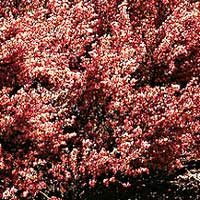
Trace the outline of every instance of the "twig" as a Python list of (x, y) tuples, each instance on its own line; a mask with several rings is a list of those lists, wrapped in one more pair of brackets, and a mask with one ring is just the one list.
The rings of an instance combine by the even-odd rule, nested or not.
[(194, 178), (196, 180), (200, 182), (200, 179), (198, 178), (188, 170), (187, 171), (189, 176)]
[(51, 198), (47, 196), (44, 192), (40, 191), (40, 193), (48, 199), (52, 199)]

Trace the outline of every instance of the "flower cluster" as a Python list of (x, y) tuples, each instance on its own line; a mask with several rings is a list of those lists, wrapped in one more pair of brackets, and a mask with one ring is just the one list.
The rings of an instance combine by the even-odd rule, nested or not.
[(50, 199), (64, 199), (70, 191), (80, 194), (84, 194), (84, 189), (95, 187), (98, 183), (107, 186), (116, 183), (126, 187), (131, 187), (131, 178), (157, 170), (172, 173), (183, 166), (181, 158), (184, 154), (188, 160), (192, 158), (199, 159), (200, 107), (200, 82), (199, 78), (200, 70), (200, 2), (185, 0), (84, 0), (75, 0), (71, 1), (63, 0), (1, 0), (0, 5), (0, 182), (0, 198), (7, 199), (20, 199), (41, 196)]

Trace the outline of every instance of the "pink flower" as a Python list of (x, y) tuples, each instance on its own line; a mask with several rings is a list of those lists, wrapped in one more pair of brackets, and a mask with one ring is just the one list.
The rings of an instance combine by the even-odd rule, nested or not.
[(96, 183), (96, 180), (93, 179), (89, 181), (90, 188), (91, 186), (92, 188), (95, 187)]

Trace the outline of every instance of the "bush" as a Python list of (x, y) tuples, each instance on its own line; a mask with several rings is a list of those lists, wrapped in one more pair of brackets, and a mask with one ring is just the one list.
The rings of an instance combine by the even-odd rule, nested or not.
[(182, 0), (177, 1), (151, 0), (146, 1), (92, 0), (88, 1), (82, 0), (67, 1), (63, 0), (34, 0), (30, 1), (16, 0), (1, 0), (0, 5), (0, 147), (0, 174), (1, 180), (0, 197), (4, 199), (31, 199), (40, 195), (47, 198), (56, 199), (63, 198), (73, 193), (75, 199), (87, 189), (100, 185), (108, 186), (114, 183), (127, 187), (131, 186), (131, 179), (143, 174), (158, 171), (169, 174), (182, 167), (182, 156), (186, 156), (187, 160), (199, 158), (200, 106), (199, 80), (200, 68), (200, 33), (200, 23), (199, 2)]

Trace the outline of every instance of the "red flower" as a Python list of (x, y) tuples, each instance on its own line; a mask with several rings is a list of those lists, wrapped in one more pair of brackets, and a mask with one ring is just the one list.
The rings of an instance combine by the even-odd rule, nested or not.
[[(148, 174), (152, 170), (162, 170), (170, 173), (177, 169), (182, 167), (181, 155), (185, 153), (186, 159), (199, 158), (198, 137), (200, 130), (200, 98), (199, 89), (200, 60), (199, 41), (200, 37), (199, 8), (199, 2), (189, 3), (185, 1), (169, 1), (165, 0), (133, 1), (100, 0), (92, 1), (38, 0), (26, 1), (0, 0), (0, 148), (0, 166), (2, 185), (0, 192), (6, 198), (15, 199), (40, 197), (42, 191), (53, 196), (55, 192), (64, 197), (64, 193), (85, 190), (86, 187), (95, 187), (97, 182), (103, 176), (102, 184), (109, 188), (109, 183), (120, 182), (119, 175), (130, 178), (144, 173)], [(129, 187), (131, 183), (121, 183), (125, 187)]]

